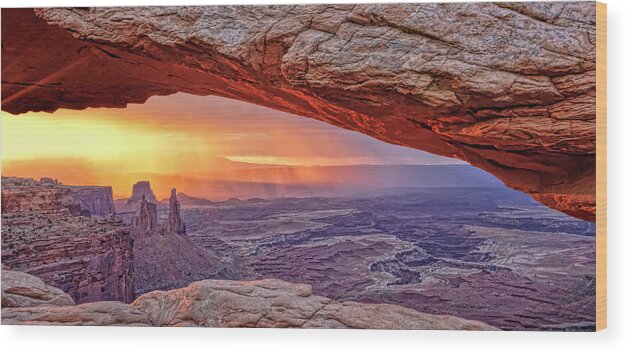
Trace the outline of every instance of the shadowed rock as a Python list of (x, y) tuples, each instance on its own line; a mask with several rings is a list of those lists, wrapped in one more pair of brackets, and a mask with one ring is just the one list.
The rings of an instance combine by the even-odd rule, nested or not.
[(171, 191), (171, 195), (169, 201), (169, 211), (168, 218), (164, 226), (164, 230), (166, 234), (172, 233), (176, 234), (185, 235), (186, 231), (185, 225), (181, 218), (181, 214), (180, 205), (177, 199), (176, 189), (174, 187)]
[(131, 219), (130, 231), (133, 236), (138, 237), (142, 237), (149, 236), (155, 233), (157, 229), (157, 207), (155, 203), (149, 202), (142, 196), (140, 203), (139, 208), (135, 216)]
[(60, 289), (47, 285), (39, 278), (22, 272), (12, 271), (3, 265), (1, 287), (2, 288), (1, 301), (2, 308), (36, 307), (43, 306), (66, 306), (75, 304), (72, 298)]

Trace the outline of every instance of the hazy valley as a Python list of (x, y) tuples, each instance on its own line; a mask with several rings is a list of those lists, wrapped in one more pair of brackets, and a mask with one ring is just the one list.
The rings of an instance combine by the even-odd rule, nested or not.
[[(66, 186), (50, 179), (34, 180), (3, 177), (2, 261), (12, 269), (37, 275), (47, 284), (63, 289), (78, 303), (114, 300), (129, 303), (144, 293), (185, 287), (193, 282), (205, 279), (246, 281), (270, 278), (312, 286), (312, 294), (343, 302), (391, 303), (426, 313), (476, 320), (504, 329), (592, 330), (595, 316), (595, 225), (544, 207), (525, 194), (508, 189), (487, 174), (466, 165), (453, 166), (366, 166), (321, 168), (345, 181), (352, 170), (357, 186), (345, 187), (341, 184), (315, 185), (290, 197), (212, 200), (174, 191), (169, 199), (157, 200), (148, 181), (135, 183), (130, 199), (113, 200), (111, 188)], [(310, 191), (327, 196), (309, 197)], [(242, 191), (255, 194), (255, 188)]]
[(185, 206), (182, 213), (189, 225), (188, 234), (196, 244), (230, 258), (235, 258), (255, 274), (239, 279), (274, 278), (311, 284), (315, 293), (336, 299), (378, 303), (393, 303), (435, 314), (449, 314), (482, 321), (504, 329), (591, 329), (595, 318), (594, 303), (595, 228), (593, 224), (571, 218), (537, 204), (527, 196), (503, 188), (431, 188), (407, 190), (403, 193), (361, 198), (297, 198), (222, 202), (209, 206)]

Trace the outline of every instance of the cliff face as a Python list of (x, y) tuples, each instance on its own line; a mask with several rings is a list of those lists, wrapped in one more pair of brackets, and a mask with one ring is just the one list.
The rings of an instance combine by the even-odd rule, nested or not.
[(77, 199), (72, 196), (69, 189), (62, 186), (57, 182), (52, 182), (45, 180), (38, 182), (32, 179), (18, 178), (8, 178), (2, 177), (1, 202), (1, 210), (2, 214), (22, 213), (35, 212), (52, 216), (76, 216), (80, 214), (81, 208)]
[(78, 200), (82, 214), (88, 216), (93, 216), (108, 217), (116, 213), (113, 201), (113, 194), (112, 187), (108, 186), (70, 186), (70, 192), (73, 197)]
[(2, 11), (2, 76), (3, 110), (14, 113), (30, 111), (53, 111), (59, 108), (122, 107), (129, 103), (141, 103), (151, 96), (183, 92), (201, 95), (217, 95), (241, 100), (317, 119), (344, 128), (364, 133), (384, 141), (462, 159), (497, 176), (509, 186), (528, 193), (546, 205), (587, 220), (595, 220), (595, 2), (560, 2), (550, 3), (367, 4), (353, 5), (175, 7), (64, 9), (11, 9)]
[[(2, 197), (2, 212), (25, 212), (31, 210), (42, 212), (76, 215), (108, 217), (116, 213), (112, 195), (112, 188), (108, 186), (67, 186), (49, 178), (42, 178), (38, 183), (31, 179), (3, 178), (8, 184), (17, 185), (21, 183), (23, 187), (11, 188), (4, 192)], [(35, 187), (29, 189), (29, 185)]]
[(59, 184), (40, 183), (31, 179), (11, 178), (2, 178), (2, 262), (13, 269), (27, 272), (41, 277), (46, 284), (60, 288), (71, 296), (78, 303), (106, 300), (115, 300), (130, 302), (134, 297), (133, 286), (132, 239), (122, 221), (116, 218), (93, 218), (80, 216), (79, 202), (71, 196), (70, 188)]
[[(480, 322), (446, 315), (430, 315), (396, 305), (384, 304), (365, 304), (353, 302), (337, 302), (328, 298), (312, 295), (310, 286), (271, 279), (267, 280), (246, 282), (211, 280), (192, 283), (187, 287), (166, 292), (156, 291), (141, 296), (130, 305), (114, 302), (103, 302), (73, 305), (70, 299), (51, 301), (44, 305), (35, 305), (30, 301), (5, 289), (3, 281), (2, 302), (2, 325), (95, 325), (170, 326), (244, 327), (363, 328), (392, 329), (498, 330), (494, 327)], [(37, 284), (38, 279), (27, 274), (3, 270), (3, 275), (12, 278), (11, 289), (18, 287), (24, 296), (35, 294), (57, 299), (59, 289), (32, 285)]]

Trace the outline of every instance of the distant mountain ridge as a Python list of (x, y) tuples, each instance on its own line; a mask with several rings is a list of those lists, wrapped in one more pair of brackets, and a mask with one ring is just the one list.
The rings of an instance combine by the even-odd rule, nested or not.
[(214, 175), (210, 178), (178, 178), (178, 188), (184, 191), (180, 197), (181, 204), (187, 206), (198, 206), (209, 205), (213, 202), (236, 198), (243, 199), (258, 198), (306, 197), (321, 196), (325, 197), (346, 196), (357, 196), (365, 194), (386, 193), (396, 190), (412, 188), (453, 187), (481, 187), (504, 188), (503, 183), (491, 175), (470, 165), (457, 165), (361, 165), (304, 167), (276, 166), (270, 165), (266, 168), (243, 169), (236, 172), (228, 171), (221, 175)]
[[(206, 206), (215, 204), (215, 202), (207, 199), (196, 197), (190, 196), (186, 193), (178, 192), (177, 194), (177, 198), (180, 204), (186, 206)], [(165, 202), (169, 199), (162, 199), (161, 202)]]

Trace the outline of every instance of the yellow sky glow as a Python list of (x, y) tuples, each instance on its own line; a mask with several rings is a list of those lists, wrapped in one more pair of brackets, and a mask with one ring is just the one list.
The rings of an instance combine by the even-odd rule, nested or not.
[(133, 183), (139, 180), (150, 180), (156, 195), (161, 198), (167, 196), (172, 187), (200, 196), (211, 186), (210, 180), (232, 180), (244, 182), (285, 183), (310, 183), (325, 182), (324, 178), (309, 169), (262, 172), (245, 163), (302, 166), (368, 164), (449, 164), (451, 160), (400, 147), (388, 145), (357, 133), (336, 128), (320, 122), (240, 102), (217, 97), (199, 97), (181, 94), (166, 97), (153, 97), (144, 105), (131, 105), (124, 109), (89, 109), (81, 111), (61, 110), (54, 113), (29, 113), (16, 116), (2, 112), (2, 175), (38, 178), (44, 176), (56, 178), (68, 185), (112, 185), (115, 198), (129, 197)]

